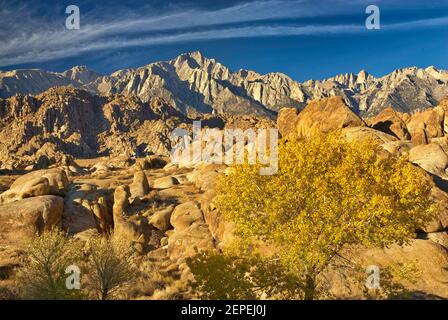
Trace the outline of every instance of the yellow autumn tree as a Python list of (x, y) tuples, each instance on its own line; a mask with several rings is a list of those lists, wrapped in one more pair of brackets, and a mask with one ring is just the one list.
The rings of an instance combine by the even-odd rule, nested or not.
[(383, 247), (393, 244), (404, 244), (420, 228), (434, 217), (436, 209), (430, 197), (431, 185), (425, 173), (404, 159), (391, 156), (378, 156), (379, 145), (371, 140), (347, 142), (339, 132), (315, 136), (311, 139), (295, 139), (279, 144), (279, 169), (276, 175), (265, 176), (259, 175), (259, 165), (235, 165), (231, 174), (222, 178), (218, 184), (217, 206), (226, 217), (235, 223), (237, 232), (242, 244), (257, 247), (260, 243), (273, 249), (284, 267), (295, 275), (300, 275), (303, 299), (316, 299), (319, 295), (319, 277), (340, 254), (346, 245), (361, 245), (369, 247)]

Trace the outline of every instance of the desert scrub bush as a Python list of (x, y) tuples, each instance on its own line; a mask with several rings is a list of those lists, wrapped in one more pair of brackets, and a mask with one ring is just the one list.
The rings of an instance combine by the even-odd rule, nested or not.
[(115, 237), (108, 237), (98, 236), (93, 238), (89, 242), (89, 247), (87, 251), (88, 257), (86, 268), (86, 284), (89, 291), (97, 298), (103, 300), (109, 299), (116, 295), (120, 289), (136, 277), (135, 258), (133, 247), (127, 242)]
[(68, 276), (66, 272), (67, 267), (79, 263), (82, 257), (83, 250), (81, 244), (77, 241), (67, 237), (61, 230), (53, 229), (36, 237), (29, 243), (24, 252), (24, 260), (16, 275), (16, 284), (18, 293), (21, 299), (27, 299), (51, 300), (72, 299), (79, 299), (84, 297), (80, 290), (69, 290), (66, 285), (66, 280)]
[[(302, 299), (315, 299), (325, 294), (319, 277), (335, 260), (339, 259), (343, 248), (350, 245), (382, 248), (395, 243), (401, 245), (406, 243), (417, 229), (421, 228), (435, 216), (437, 209), (430, 196), (432, 186), (424, 172), (404, 159), (391, 156), (378, 156), (378, 144), (370, 140), (349, 142), (342, 138), (339, 131), (315, 136), (311, 139), (294, 139), (279, 142), (279, 169), (276, 175), (264, 176), (259, 174), (259, 165), (235, 165), (229, 176), (223, 176), (218, 183), (216, 204), (225, 217), (234, 222), (240, 243), (255, 250), (260, 243), (273, 248), (282, 266), (299, 279), (296, 285), (302, 290)], [(219, 260), (210, 262), (222, 264)], [(217, 276), (216, 271), (208, 270)], [(208, 287), (202, 283), (203, 289)]]

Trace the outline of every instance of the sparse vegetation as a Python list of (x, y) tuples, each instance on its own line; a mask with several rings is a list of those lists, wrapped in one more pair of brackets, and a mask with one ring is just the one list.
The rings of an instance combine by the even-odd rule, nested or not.
[(79, 263), (82, 255), (82, 247), (79, 242), (66, 237), (64, 233), (57, 229), (53, 229), (38, 236), (29, 244), (25, 251), (23, 265), (18, 272), (16, 278), (17, 289), (20, 297), (24, 299), (54, 300), (69, 299), (78, 299), (84, 297), (79, 290), (69, 290), (66, 286), (66, 279), (68, 275), (65, 273), (67, 267), (73, 264)]
[[(61, 231), (56, 229), (45, 232), (33, 239), (25, 251), (23, 263), (16, 276), (16, 282), (19, 296), (24, 299), (42, 299), (57, 300), (95, 298), (103, 300), (113, 298), (120, 288), (136, 277), (133, 266), (133, 248), (126, 243), (117, 239), (100, 236), (89, 239), (86, 251), (85, 243), (68, 237)], [(79, 266), (81, 273), (81, 288), (77, 289), (67, 288), (66, 282), (69, 275), (66, 271), (67, 267), (73, 265)]]
[(98, 299), (105, 300), (111, 298), (120, 288), (134, 278), (135, 272), (133, 265), (134, 252), (131, 245), (114, 237), (108, 238), (99, 236), (89, 241), (89, 256), (87, 266), (87, 280), (88, 287)]

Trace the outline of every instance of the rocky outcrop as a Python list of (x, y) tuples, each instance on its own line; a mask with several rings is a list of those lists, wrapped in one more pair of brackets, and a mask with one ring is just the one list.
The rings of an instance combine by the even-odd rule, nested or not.
[[(404, 299), (432, 299), (436, 297), (439, 299), (448, 296), (448, 287), (445, 282), (448, 276), (448, 256), (445, 249), (435, 242), (426, 240), (417, 239), (412, 241), (407, 245), (401, 246), (395, 245), (382, 249), (351, 248), (342, 253), (344, 257), (366, 268), (373, 265), (380, 268), (380, 277), (385, 268), (394, 266), (396, 270), (400, 264), (408, 268), (414, 268), (421, 276), (406, 282), (405, 287), (409, 296)], [(362, 288), (349, 281), (350, 277), (349, 268), (340, 268), (329, 272), (325, 276), (330, 287), (330, 290), (335, 296), (356, 299), (362, 298)]]
[(35, 178), (25, 182), (23, 184), (17, 185), (5, 192), (0, 195), (0, 203), (8, 203), (20, 200), (27, 198), (30, 198), (38, 196), (49, 195), (50, 193), (50, 187), (48, 179), (44, 177)]
[(279, 110), (277, 118), (277, 127), (279, 131), (280, 134), (285, 137), (295, 130), (295, 129), (297, 125), (297, 120), (299, 112), (300, 111), (294, 108), (283, 108)]
[(175, 260), (191, 256), (205, 250), (209, 250), (214, 248), (214, 240), (210, 233), (208, 226), (205, 222), (202, 211), (199, 208), (195, 202), (187, 202), (179, 205), (175, 208), (169, 221), (174, 228), (174, 233), (168, 238), (168, 253), (171, 259)]
[(66, 155), (77, 158), (94, 158), (100, 155), (121, 156), (148, 156), (152, 154), (168, 154), (170, 143), (169, 139), (171, 131), (186, 120), (175, 116), (181, 116), (177, 111), (159, 99), (144, 104), (138, 98), (113, 95), (108, 97), (94, 96), (85, 91), (64, 87), (50, 90), (36, 97), (17, 96), (2, 102), (0, 122), (0, 138), (3, 142), (0, 146), (0, 166), (6, 169), (18, 169), (46, 167), (57, 164), (66, 168), (69, 174), (84, 174)]
[(219, 177), (223, 171), (228, 167), (223, 164), (204, 164), (197, 166), (197, 168), (185, 176), (190, 182), (194, 183), (196, 187), (205, 192), (212, 190), (214, 190)]
[(326, 99), (311, 101), (304, 110), (300, 112), (295, 122), (296, 124), (294, 134), (298, 137), (309, 137), (317, 133), (325, 133), (336, 129), (340, 129), (348, 127), (360, 127), (365, 126), (364, 121), (355, 114), (345, 103), (342, 98), (336, 97)]
[(8, 244), (17, 247), (44, 231), (61, 225), (61, 221), (64, 203), (63, 198), (51, 195), (45, 196), (38, 196), (6, 204), (0, 205), (0, 244), (4, 245)]
[(166, 231), (172, 226), (170, 220), (171, 220), (171, 216), (174, 209), (174, 205), (171, 205), (166, 208), (155, 212), (151, 217), (149, 221), (150, 224), (159, 230), (163, 231), (164, 232)]
[(187, 258), (195, 255), (201, 252), (214, 249), (214, 242), (213, 238), (210, 233), (208, 226), (204, 223), (194, 223), (189, 227), (181, 231), (175, 232), (168, 238), (168, 253), (170, 258), (175, 261), (179, 259)]
[(178, 231), (182, 231), (190, 227), (193, 223), (198, 222), (203, 222), (203, 215), (201, 211), (197, 205), (193, 202), (188, 202), (180, 205), (175, 208), (171, 216), (170, 221), (171, 225)]
[(387, 108), (382, 111), (375, 117), (368, 120), (368, 123), (371, 128), (387, 133), (396, 137), (401, 140), (409, 140), (410, 136), (406, 124), (402, 119), (402, 115), (397, 112), (391, 108)]
[(178, 183), (177, 179), (171, 176), (164, 176), (166, 177), (161, 177), (154, 180), (152, 187), (155, 189), (166, 189), (172, 187)]
[(439, 206), (440, 214), (430, 223), (425, 227), (422, 231), (428, 234), (441, 232), (448, 231), (448, 194), (444, 191), (437, 187), (432, 188), (432, 196), (434, 200)]
[(407, 128), (411, 136), (411, 139), (414, 144), (426, 144), (431, 142), (431, 139), (436, 138), (443, 137), (445, 134), (445, 121), (446, 107), (444, 104), (435, 108), (419, 113), (413, 114), (407, 123)]
[(132, 184), (131, 183), (129, 187), (130, 189), (130, 193), (133, 198), (146, 196), (145, 195), (149, 193), (149, 186), (147, 178), (144, 171), (139, 166), (138, 170), (134, 173), (134, 176)]
[(49, 183), (50, 189), (51, 194), (55, 195), (64, 196), (66, 193), (69, 182), (66, 172), (58, 168), (52, 168), (54, 169), (40, 170), (34, 171), (30, 173), (24, 175), (18, 178), (11, 186), (12, 189), (16, 186), (19, 186), (29, 180), (42, 177), (47, 179)]
[(409, 157), (409, 161), (418, 165), (426, 171), (443, 178), (448, 178), (446, 170), (448, 166), (448, 156), (444, 150), (440, 145), (435, 143), (424, 145), (420, 145), (416, 146), (410, 150)]
[(71, 234), (79, 233), (91, 229), (95, 229), (102, 233), (108, 233), (113, 225), (112, 217), (105, 192), (99, 190), (95, 185), (87, 184), (78, 185), (76, 184), (71, 187), (64, 200), (64, 209), (62, 225), (63, 229), (67, 231)]
[(273, 122), (265, 118), (252, 116), (212, 115), (191, 118), (187, 118), (159, 97), (154, 97), (148, 102), (142, 102), (138, 97), (132, 96), (126, 97), (114, 94), (107, 96), (96, 96), (82, 90), (65, 87), (51, 89), (35, 97), (16, 96), (9, 99), (0, 101), (0, 138), (3, 142), (0, 146), (0, 169), (9, 170), (33, 170), (51, 167), (62, 167), (69, 176), (82, 175), (86, 173), (73, 159), (107, 156), (111, 158), (145, 158), (142, 164), (148, 168), (161, 167), (166, 164), (171, 148), (171, 134), (176, 127), (192, 132), (193, 120), (201, 121), (202, 128), (234, 128), (245, 129), (251, 127), (273, 127)]
[(349, 141), (356, 141), (369, 140), (377, 143), (381, 145), (386, 144), (397, 141), (395, 137), (386, 133), (379, 131), (373, 129), (368, 127), (350, 127), (344, 128), (341, 132), (344, 137)]
[(114, 231), (114, 236), (133, 244), (135, 244), (138, 251), (142, 252), (145, 250), (151, 231), (147, 220), (138, 215), (128, 215), (127, 211), (130, 205), (129, 202), (130, 192), (128, 186), (119, 186), (114, 193), (113, 215)]
[(8, 191), (0, 194), (0, 203), (7, 203), (27, 198), (45, 195), (55, 195), (64, 196), (66, 192), (69, 182), (65, 171), (55, 168), (56, 169), (42, 170), (35, 171), (24, 175), (15, 180)]
[(387, 151), (391, 154), (397, 156), (403, 156), (408, 157), (410, 151), (413, 147), (413, 146), (412, 142), (408, 141), (392, 141), (385, 143), (381, 144), (381, 147)]

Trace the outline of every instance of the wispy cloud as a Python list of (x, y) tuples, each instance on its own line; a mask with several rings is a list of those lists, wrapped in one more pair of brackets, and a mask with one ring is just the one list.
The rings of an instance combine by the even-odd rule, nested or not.
[(235, 38), (256, 37), (305, 35), (318, 34), (341, 33), (359, 32), (362, 31), (363, 27), (355, 26), (345, 26), (311, 26), (297, 27), (275, 26), (257, 26), (230, 28), (211, 30), (206, 31), (186, 32), (156, 36), (140, 37), (132, 39), (123, 39), (117, 38), (107, 39), (97, 42), (89, 42), (75, 49), (60, 45), (43, 48), (38, 52), (31, 51), (10, 57), (0, 58), (0, 65), (6, 65), (26, 63), (30, 61), (39, 62), (74, 56), (79, 54), (98, 50), (122, 48), (136, 46), (141, 46), (167, 44), (185, 42)]
[[(251, 37), (266, 37), (335, 34), (347, 34), (365, 32), (364, 25), (342, 24), (307, 25), (299, 24), (294, 25), (277, 22), (280, 19), (304, 18), (353, 13), (368, 2), (361, 0), (349, 1), (333, 1), (330, 6), (328, 1), (311, 1), (305, 0), (291, 1), (271, 0), (243, 3), (217, 10), (209, 10), (198, 8), (185, 10), (173, 9), (168, 12), (156, 12), (146, 9), (141, 13), (122, 13), (106, 20), (90, 15), (84, 17), (81, 10), (81, 29), (74, 31), (66, 30), (63, 25), (64, 15), (58, 23), (43, 17), (38, 17), (28, 6), (20, 6), (12, 9), (5, 6), (0, 12), (0, 19), (5, 27), (0, 32), (0, 66), (49, 61), (74, 56), (99, 50), (178, 43), (182, 42)], [(420, 20), (383, 26), (384, 31), (448, 25), (448, 17), (438, 19)], [(21, 17), (20, 21), (17, 20), (17, 15)]]

